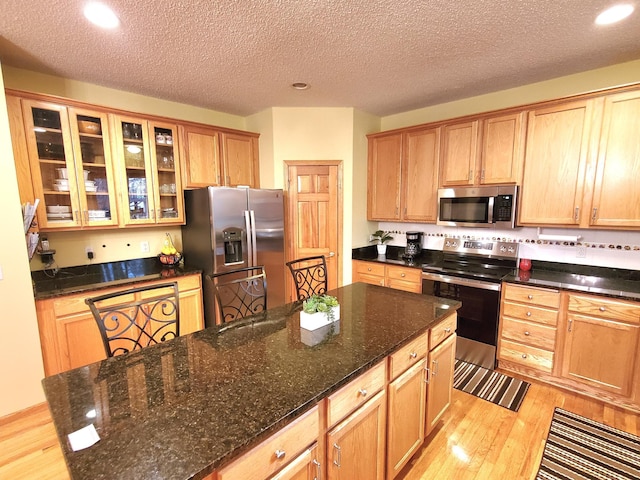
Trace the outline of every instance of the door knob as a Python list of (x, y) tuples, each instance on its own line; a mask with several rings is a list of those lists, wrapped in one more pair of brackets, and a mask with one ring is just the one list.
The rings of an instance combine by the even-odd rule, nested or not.
[(335, 252), (329, 252), (329, 257), (333, 257), (335, 256)]

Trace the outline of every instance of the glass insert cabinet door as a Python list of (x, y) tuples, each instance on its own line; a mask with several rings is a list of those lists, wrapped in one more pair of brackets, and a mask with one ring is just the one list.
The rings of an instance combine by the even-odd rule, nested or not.
[(179, 192), (182, 192), (177, 144), (177, 127), (173, 125), (154, 122), (149, 123), (150, 149), (155, 182), (154, 201), (156, 210), (155, 215), (157, 223), (171, 223), (182, 222), (184, 218), (183, 197)]
[[(35, 197), (40, 199), (41, 205), (38, 209), (38, 223), (42, 230), (63, 229), (74, 229), (79, 227), (117, 224), (117, 216), (112, 169), (107, 130), (107, 115), (100, 113), (73, 109), (45, 102), (23, 100), (23, 114)], [(79, 120), (91, 123), (88, 127), (93, 133), (80, 133)], [(104, 178), (104, 182), (95, 180)], [(101, 193), (96, 186), (100, 185)]]

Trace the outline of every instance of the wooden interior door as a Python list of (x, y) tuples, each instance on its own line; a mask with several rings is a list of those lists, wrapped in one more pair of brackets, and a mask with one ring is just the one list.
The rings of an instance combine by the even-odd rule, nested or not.
[[(327, 263), (328, 289), (337, 288), (341, 283), (341, 238), (342, 212), (341, 161), (298, 161), (296, 162), (287, 162), (287, 217), (288, 221), (287, 256), (288, 260), (324, 254)], [(290, 302), (295, 298), (292, 280), (288, 274), (288, 296)]]

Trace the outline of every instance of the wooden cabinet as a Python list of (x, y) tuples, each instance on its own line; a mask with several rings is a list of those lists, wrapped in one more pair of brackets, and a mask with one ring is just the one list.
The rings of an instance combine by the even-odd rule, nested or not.
[(363, 282), (416, 293), (422, 293), (422, 273), (419, 268), (405, 267), (397, 265), (386, 265), (382, 263), (353, 260), (352, 264), (353, 266), (353, 282)]
[(589, 219), (588, 226), (618, 228), (623, 227), (640, 228), (640, 202), (637, 197), (638, 187), (638, 172), (640, 172), (640, 145), (638, 141), (638, 132), (640, 132), (640, 91), (633, 91), (605, 97), (602, 129), (599, 144), (593, 194), (590, 204), (584, 206)]
[[(119, 287), (102, 290), (85, 292), (36, 301), (36, 310), (45, 371), (47, 376), (102, 360), (106, 357), (98, 328), (93, 317), (84, 301), (87, 297), (124, 289)], [(179, 290), (181, 318), (180, 323), (180, 335), (184, 335), (204, 328), (201, 283), (201, 275), (195, 274), (176, 278)], [(163, 283), (174, 279), (169, 278), (152, 282), (136, 284), (141, 286), (156, 283)]]
[(631, 395), (631, 388), (638, 355), (640, 324), (640, 305), (636, 303), (595, 296), (569, 293), (568, 298), (568, 310), (566, 322), (566, 332), (562, 368), (562, 376), (596, 387), (600, 390), (614, 393), (627, 397)]
[(401, 174), (402, 150), (402, 133), (395, 133), (388, 135), (369, 137), (368, 160), (368, 220), (400, 220)]
[[(103, 113), (86, 109), (73, 108), (39, 100), (21, 99), (22, 117), (24, 124), (24, 134), (28, 155), (28, 167), (19, 166), (18, 171), (27, 172), (31, 183), (33, 197), (41, 200), (36, 214), (40, 230), (72, 229), (118, 225), (114, 174), (112, 164), (107, 116)], [(13, 110), (14, 126), (19, 128), (17, 118), (21, 113)], [(19, 103), (14, 101), (8, 105), (15, 109)], [(25, 157), (16, 157), (17, 162), (27, 161)], [(51, 211), (51, 207), (56, 207), (57, 211)]]
[(443, 126), (443, 148), (440, 183), (441, 187), (504, 184), (515, 184), (520, 182), (524, 151), (525, 131), (525, 112), (505, 114)]
[(430, 349), (427, 361), (427, 381), (425, 437), (431, 432), (450, 405), (453, 385), (453, 379), (455, 366), (456, 336), (455, 332), (457, 320), (456, 313), (444, 320), (435, 328), (430, 331)]
[(425, 378), (425, 369), (427, 341), (426, 335), (421, 335), (419, 344), (406, 353), (400, 352), (402, 360), (398, 359), (397, 363), (401, 363), (403, 360), (413, 362), (410, 367), (391, 381), (388, 388), (387, 441), (387, 474), (386, 479), (390, 480), (397, 475), (423, 443), (424, 438), (426, 397)]
[(184, 124), (179, 127), (182, 148), (183, 164), (183, 173), (186, 188), (194, 188), (210, 186), (233, 186), (244, 185), (259, 189), (259, 180), (258, 135), (249, 133), (229, 132), (201, 125)]
[(149, 121), (141, 118), (121, 115), (112, 115), (112, 122), (115, 135), (113, 147), (116, 157), (116, 169), (119, 181), (121, 225), (171, 224), (184, 223), (184, 210), (177, 144), (177, 125)]
[(511, 284), (504, 284), (502, 291), (502, 302), (500, 318), (500, 325), (498, 353), (498, 360), (512, 362), (524, 367), (551, 373), (554, 368), (556, 345), (558, 310), (560, 303), (560, 294), (558, 290), (519, 286)]
[(386, 393), (383, 389), (341, 422), (329, 430), (326, 436), (327, 450), (327, 461), (326, 476), (327, 480), (383, 480), (385, 476), (385, 453)]
[[(277, 479), (281, 480), (300, 479), (308, 480), (317, 473), (317, 452), (316, 443), (320, 434), (320, 423), (319, 410), (317, 406), (306, 413), (228, 465), (217, 472), (217, 480), (256, 480)], [(272, 477), (275, 472), (279, 473)]]
[(579, 226), (584, 190), (592, 122), (595, 106), (595, 100), (580, 100), (560, 104), (555, 106), (536, 109), (529, 113), (523, 180), (520, 195), (519, 225), (554, 225)]

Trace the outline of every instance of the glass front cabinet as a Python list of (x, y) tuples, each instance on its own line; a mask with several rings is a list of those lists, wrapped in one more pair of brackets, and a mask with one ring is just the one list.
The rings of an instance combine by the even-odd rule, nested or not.
[(34, 194), (43, 204), (38, 213), (39, 228), (46, 230), (112, 226), (118, 224), (117, 206), (107, 117), (104, 113), (58, 105), (46, 102), (24, 99), (22, 104)]
[(160, 224), (183, 223), (184, 213), (177, 144), (177, 126), (133, 117), (113, 115), (113, 124), (115, 136), (114, 147), (117, 175), (120, 180), (121, 202), (121, 224), (126, 225)]

